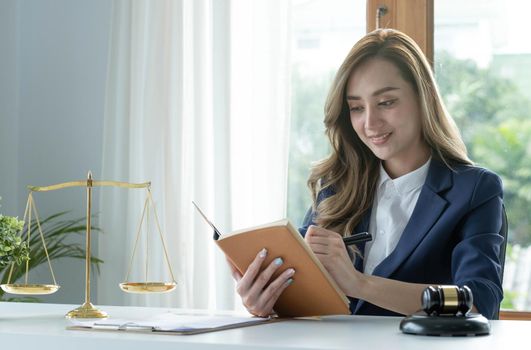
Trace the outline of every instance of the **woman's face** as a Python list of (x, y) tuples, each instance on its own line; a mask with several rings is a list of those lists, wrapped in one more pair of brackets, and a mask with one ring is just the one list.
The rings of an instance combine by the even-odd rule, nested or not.
[(363, 63), (354, 70), (350, 76), (347, 84), (346, 95), (352, 126), (359, 137), (375, 156), (382, 160), (385, 168), (391, 177), (397, 177), (414, 170), (426, 162), (429, 157), (429, 148), (421, 136), (421, 114), (417, 96), (411, 85), (403, 79), (397, 67), (389, 61), (375, 57)]

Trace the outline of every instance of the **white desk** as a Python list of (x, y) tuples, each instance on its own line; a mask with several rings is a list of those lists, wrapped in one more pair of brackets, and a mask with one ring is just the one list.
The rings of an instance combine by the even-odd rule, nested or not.
[[(67, 322), (64, 318), (64, 314), (79, 305), (18, 303), (0, 302), (0, 348), (35, 349), (43, 350), (54, 349), (128, 349), (156, 350), (169, 349), (291, 349), (350, 349), (369, 350), (392, 349), (424, 350), (449, 349), (472, 349), (476, 350), (526, 348), (531, 344), (531, 321), (492, 321), (491, 335), (476, 337), (437, 337), (415, 336), (403, 334), (398, 330), (400, 318), (384, 317), (356, 316), (334, 317), (319, 321), (288, 321), (189, 336), (136, 333), (129, 332), (75, 331), (65, 329)], [(127, 318), (160, 314), (168, 309), (129, 307), (97, 306), (115, 318)]]

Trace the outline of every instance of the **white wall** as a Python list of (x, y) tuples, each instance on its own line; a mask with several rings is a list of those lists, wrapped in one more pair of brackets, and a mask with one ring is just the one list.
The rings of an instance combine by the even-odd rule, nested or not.
[[(0, 193), (3, 213), (22, 216), (27, 196), (26, 185), (48, 185), (61, 182), (84, 179), (89, 168), (98, 177), (101, 171), (102, 132), (111, 8), (111, 2), (106, 0), (0, 0), (0, 117), (1, 122), (0, 137)], [(58, 293), (41, 299), (42, 301), (81, 304), (84, 299), (84, 262), (69, 259), (54, 262), (54, 271), (61, 287)], [(85, 216), (85, 192), (80, 188), (35, 194), (35, 201), (42, 217), (61, 211), (71, 210), (71, 217)], [(41, 269), (37, 275), (44, 282), (49, 282), (49, 269)], [(94, 212), (98, 209), (98, 197), (95, 189)], [(92, 247), (95, 254), (98, 241), (93, 241)], [(80, 236), (77, 240), (84, 243), (84, 237)]]
[(18, 4), (15, 0), (11, 0), (5, 1), (0, 2), (0, 195), (3, 199), (0, 203), (0, 213), (7, 215), (17, 215), (18, 205), (18, 123), (17, 117), (18, 115), (18, 92), (19, 88), (17, 76), (18, 66)]

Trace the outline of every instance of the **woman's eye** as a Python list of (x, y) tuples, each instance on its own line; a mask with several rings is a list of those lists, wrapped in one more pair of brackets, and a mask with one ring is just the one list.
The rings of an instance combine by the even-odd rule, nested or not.
[(350, 112), (357, 113), (361, 112), (363, 111), (363, 107), (359, 106), (354, 106), (350, 107)]
[(390, 99), (392, 100), (387, 100), (379, 103), (378, 105), (384, 107), (389, 107), (393, 105), (394, 105), (397, 100), (398, 99)]

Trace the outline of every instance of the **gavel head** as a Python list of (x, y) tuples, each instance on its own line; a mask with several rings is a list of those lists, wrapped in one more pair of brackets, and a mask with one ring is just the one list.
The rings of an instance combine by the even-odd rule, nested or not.
[(440, 285), (438, 286), (428, 286), (423, 292), (421, 298), (422, 308), (426, 313), (428, 315), (466, 315), (471, 310), (473, 303), (473, 297), (472, 292), (468, 286), (461, 287), (452, 285)]

